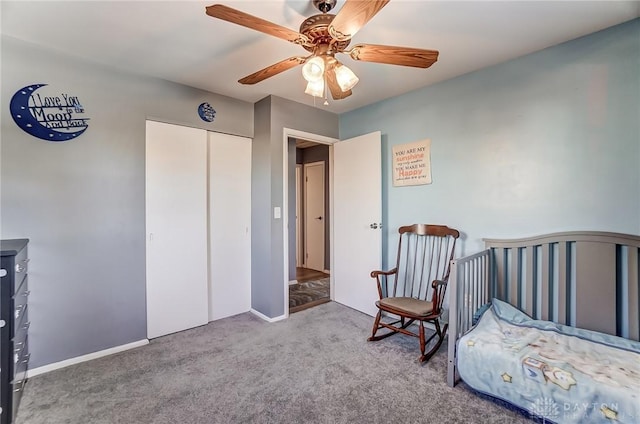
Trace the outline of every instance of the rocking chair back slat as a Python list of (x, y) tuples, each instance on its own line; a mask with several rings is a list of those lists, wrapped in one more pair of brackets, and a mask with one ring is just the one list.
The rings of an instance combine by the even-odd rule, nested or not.
[(443, 231), (437, 226), (413, 225), (399, 228), (400, 238), (399, 242), (396, 267), (398, 271), (394, 276), (393, 283), (393, 288), (390, 292), (390, 297), (404, 296), (422, 300), (431, 300), (433, 293), (431, 283), (435, 280), (447, 280), (449, 273), (449, 263), (452, 258), (456, 239), (453, 233), (442, 236)]

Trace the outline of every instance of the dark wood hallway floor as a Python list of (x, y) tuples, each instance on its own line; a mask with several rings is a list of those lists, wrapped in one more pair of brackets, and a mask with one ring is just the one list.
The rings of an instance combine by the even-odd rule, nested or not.
[(299, 283), (307, 281), (316, 280), (323, 278), (329, 277), (329, 274), (323, 272), (305, 268), (297, 267), (296, 270), (296, 279)]

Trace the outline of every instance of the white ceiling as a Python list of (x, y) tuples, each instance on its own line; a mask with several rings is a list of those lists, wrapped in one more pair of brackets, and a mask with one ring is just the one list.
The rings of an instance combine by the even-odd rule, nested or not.
[[(271, 94), (313, 106), (314, 98), (303, 93), (305, 86), (299, 66), (252, 86), (237, 84), (238, 79), (290, 56), (305, 55), (304, 48), (252, 30), (207, 16), (204, 8), (216, 1), (21, 1), (14, 2), (2, 0), (2, 34), (131, 72), (157, 77), (251, 102), (255, 102)], [(392, 0), (353, 38), (352, 43), (382, 44), (440, 50), (439, 61), (430, 68), (422, 69), (353, 61), (345, 55), (340, 58), (361, 78), (351, 97), (324, 105), (317, 100), (317, 107), (340, 113), (539, 50), (627, 21), (640, 16), (640, 1), (460, 1)], [(319, 12), (311, 6), (311, 0), (220, 0), (223, 4), (295, 30), (305, 18)], [(338, 0), (338, 6), (332, 12), (336, 13), (345, 0)]]

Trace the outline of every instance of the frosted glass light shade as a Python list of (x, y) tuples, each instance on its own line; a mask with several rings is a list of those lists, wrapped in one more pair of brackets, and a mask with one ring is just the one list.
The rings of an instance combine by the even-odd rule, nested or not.
[(304, 78), (309, 82), (314, 82), (323, 79), (325, 64), (323, 58), (315, 56), (304, 64), (302, 68), (302, 73)]
[(305, 93), (311, 95), (315, 97), (322, 97), (324, 93), (324, 81), (325, 80), (321, 79), (317, 81), (309, 81), (305, 90)]
[(341, 64), (336, 64), (335, 70), (336, 80), (342, 91), (346, 92), (350, 90), (359, 82), (359, 78), (347, 67)]

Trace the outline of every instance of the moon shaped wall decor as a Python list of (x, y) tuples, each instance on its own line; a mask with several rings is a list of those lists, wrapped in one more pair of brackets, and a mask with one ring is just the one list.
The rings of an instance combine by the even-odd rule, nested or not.
[(51, 96), (35, 92), (48, 84), (34, 84), (22, 88), (13, 95), (10, 102), (10, 112), (13, 119), (22, 130), (35, 137), (52, 142), (62, 142), (74, 139), (85, 132), (88, 127), (88, 118), (84, 116), (85, 111), (77, 96), (64, 94)]
[(198, 110), (198, 114), (202, 120), (206, 122), (210, 122), (214, 121), (216, 112), (213, 108), (208, 102), (204, 102), (199, 105)]

